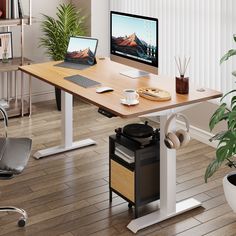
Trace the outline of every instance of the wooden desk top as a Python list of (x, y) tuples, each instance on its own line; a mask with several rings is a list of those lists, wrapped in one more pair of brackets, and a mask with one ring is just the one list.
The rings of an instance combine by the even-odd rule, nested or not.
[[(77, 96), (99, 107), (104, 108), (121, 117), (133, 117), (150, 113), (169, 109), (205, 101), (216, 98), (221, 97), (223, 93), (208, 89), (203, 92), (199, 92), (190, 85), (190, 90), (188, 95), (180, 95), (175, 93), (175, 78), (170, 78), (162, 76), (150, 75), (149, 78), (144, 78), (134, 79), (121, 75), (120, 71), (130, 70), (130, 67), (111, 61), (107, 58), (104, 60), (99, 60), (96, 65), (84, 70), (77, 70), (53, 66), (59, 63), (54, 61), (45, 63), (28, 65), (19, 67), (20, 70), (50, 84), (58, 87), (67, 92)], [(163, 102), (152, 101), (139, 97), (139, 104), (135, 106), (126, 106), (121, 104), (120, 100), (123, 96), (123, 90), (128, 88), (137, 89), (143, 87), (155, 87), (169, 91), (171, 94), (172, 100)], [(89, 88), (85, 88), (63, 79), (67, 76), (75, 75), (79, 74), (101, 83), (102, 86), (112, 87), (114, 91), (109, 93), (97, 94), (95, 87)]]

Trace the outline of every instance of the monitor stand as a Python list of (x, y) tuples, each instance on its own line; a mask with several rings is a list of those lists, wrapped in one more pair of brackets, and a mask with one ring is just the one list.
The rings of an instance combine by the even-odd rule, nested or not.
[(135, 78), (150, 76), (149, 75), (150, 73), (145, 71), (135, 70), (137, 69), (131, 69), (133, 70), (121, 71), (120, 74), (128, 77), (136, 79)]

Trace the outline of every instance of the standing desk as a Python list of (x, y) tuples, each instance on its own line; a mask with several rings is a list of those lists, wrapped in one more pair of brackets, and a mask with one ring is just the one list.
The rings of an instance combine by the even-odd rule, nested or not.
[[(139, 218), (132, 220), (127, 227), (135, 233), (139, 230), (177, 215), (200, 206), (200, 202), (192, 198), (176, 203), (176, 151), (167, 149), (163, 141), (165, 137), (164, 128), (168, 117), (174, 112), (176, 108), (217, 98), (223, 96), (220, 92), (208, 89), (203, 92), (199, 92), (190, 85), (189, 95), (180, 95), (175, 93), (175, 78), (170, 78), (162, 76), (157, 76), (152, 74), (147, 78), (131, 79), (120, 74), (120, 71), (130, 70), (130, 67), (113, 62), (107, 58), (104, 60), (98, 60), (97, 64), (84, 70), (77, 70), (59, 67), (54, 65), (60, 62), (50, 62), (39, 64), (35, 64), (19, 67), (21, 71), (61, 89), (62, 89), (62, 141), (61, 146), (54, 147), (36, 152), (33, 156), (38, 159), (42, 157), (94, 144), (96, 142), (89, 138), (81, 141), (73, 142), (73, 95), (77, 96), (86, 101), (94, 105), (105, 109), (114, 114), (123, 118), (135, 117), (156, 112), (161, 112), (160, 121), (160, 141), (161, 145), (160, 150), (160, 206), (159, 210)], [(125, 106), (120, 103), (120, 98), (123, 98), (123, 90), (129, 88), (137, 89), (143, 87), (157, 87), (169, 91), (172, 97), (170, 101), (161, 102), (151, 101), (140, 97), (138, 106)], [(73, 75), (78, 74), (100, 82), (102, 86), (108, 86), (114, 88), (113, 92), (98, 94), (96, 92), (96, 88), (84, 88), (77, 85), (64, 79), (64, 77)], [(175, 120), (173, 120), (171, 129), (175, 129)]]

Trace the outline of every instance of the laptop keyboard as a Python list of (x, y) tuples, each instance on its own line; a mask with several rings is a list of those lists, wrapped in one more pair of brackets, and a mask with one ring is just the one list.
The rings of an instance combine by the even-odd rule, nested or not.
[(68, 62), (60, 62), (62, 63), (55, 64), (55, 66), (67, 68), (72, 69), (82, 70), (90, 67), (90, 65), (80, 64)]

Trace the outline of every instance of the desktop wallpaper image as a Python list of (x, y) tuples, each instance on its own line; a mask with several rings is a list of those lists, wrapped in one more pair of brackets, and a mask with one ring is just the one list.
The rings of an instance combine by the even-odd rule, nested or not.
[(156, 21), (120, 15), (112, 14), (112, 29), (111, 50), (117, 54), (129, 56), (137, 59), (155, 64), (157, 63), (157, 59), (156, 55), (157, 51), (157, 44), (156, 46), (157, 38), (157, 30)]
[(69, 42), (69, 43), (67, 51), (65, 58), (65, 60), (71, 62), (75, 62), (83, 64), (93, 64), (94, 62), (96, 47), (97, 41), (92, 39), (75, 38), (71, 38)]

